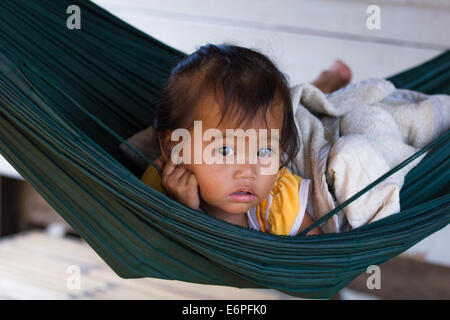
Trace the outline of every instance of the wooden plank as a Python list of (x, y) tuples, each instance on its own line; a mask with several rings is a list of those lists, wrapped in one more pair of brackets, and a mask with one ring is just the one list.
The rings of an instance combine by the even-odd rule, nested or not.
[[(294, 299), (293, 297), (268, 289), (241, 289), (229, 287), (195, 284), (178, 281), (146, 278), (142, 279), (121, 279), (103, 262), (89, 246), (82, 241), (66, 238), (53, 238), (40, 232), (28, 232), (14, 236), (7, 237), (0, 241), (0, 293), (0, 298), (17, 299), (232, 299)], [(81, 270), (81, 290), (68, 289), (67, 284), (67, 268), (71, 265), (79, 265)]]
[[(294, 298), (269, 289), (240, 289), (228, 287), (193, 284), (176, 281), (157, 279), (121, 279), (96, 255), (94, 251), (81, 241), (65, 238), (53, 238), (39, 232), (31, 232), (6, 238), (0, 242), (0, 299), (144, 299), (292, 299)], [(347, 287), (358, 293), (386, 299), (450, 299), (450, 269), (404, 258), (397, 257), (381, 265), (381, 290), (369, 290), (366, 285), (369, 274), (362, 274)], [(79, 265), (81, 269), (81, 290), (67, 289), (67, 269), (68, 265)]]
[(368, 277), (372, 275), (364, 273), (358, 277), (348, 285), (348, 288), (361, 292), (377, 296), (383, 299), (439, 299), (446, 300), (450, 299), (450, 268), (426, 263), (406, 258), (398, 257), (390, 260), (380, 266), (381, 284), (381, 289), (375, 289), (369, 290), (367, 286)]

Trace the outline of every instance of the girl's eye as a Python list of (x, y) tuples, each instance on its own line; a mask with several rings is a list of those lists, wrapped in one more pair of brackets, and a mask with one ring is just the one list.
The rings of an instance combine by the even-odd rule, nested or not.
[(232, 148), (227, 146), (223, 146), (223, 147), (217, 149), (222, 156), (230, 156), (234, 154), (233, 150)]
[[(224, 146), (217, 149), (222, 156), (232, 156), (234, 155), (234, 151), (233, 148), (226, 146)], [(263, 148), (258, 151), (258, 156), (263, 158), (272, 156), (273, 151), (270, 147), (268, 148)]]
[(272, 149), (270, 148), (262, 148), (262, 150), (261, 148), (259, 152), (258, 150), (258, 156), (262, 157), (263, 158), (271, 156), (272, 152)]

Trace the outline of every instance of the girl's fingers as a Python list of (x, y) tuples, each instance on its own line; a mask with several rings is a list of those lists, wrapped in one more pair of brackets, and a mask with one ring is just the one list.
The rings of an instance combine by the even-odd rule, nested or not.
[(157, 159), (154, 161), (156, 165), (162, 169), (164, 169), (165, 163), (165, 162), (160, 159)]
[(187, 184), (188, 184), (195, 187), (198, 185), (197, 180), (194, 174), (190, 173), (192, 174), (188, 177)]
[(181, 181), (182, 176), (188, 171), (187, 169), (181, 166), (177, 166), (175, 170), (171, 175), (172, 177), (178, 181)]
[(179, 174), (177, 178), (176, 177), (178, 186), (184, 186), (186, 183), (186, 178), (187, 174), (186, 172), (187, 170), (180, 173)]
[(176, 168), (176, 164), (174, 164), (170, 159), (169, 162), (166, 163), (164, 167), (164, 170), (162, 176), (165, 177), (172, 175)]
[(187, 185), (189, 183), (189, 179), (193, 176), (194, 176), (189, 170), (185, 169), (185, 172), (180, 176), (179, 180), (182, 185)]
[(170, 177), (170, 179), (179, 180), (182, 175), (187, 171), (189, 171), (187, 169), (180, 165), (176, 165), (172, 160), (168, 160), (170, 161), (166, 164), (166, 167), (163, 173), (164, 176), (166, 177)]

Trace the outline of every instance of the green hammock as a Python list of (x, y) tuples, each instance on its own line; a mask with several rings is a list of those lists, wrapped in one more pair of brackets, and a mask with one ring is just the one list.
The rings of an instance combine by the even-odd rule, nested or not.
[[(122, 141), (153, 123), (155, 104), (172, 68), (184, 54), (135, 29), (89, 1), (81, 0), (28, 0), (0, 2), (0, 125), (0, 152), (39, 192), (120, 277), (127, 278), (151, 277), (246, 288), (273, 288), (295, 296), (314, 298), (329, 298), (372, 265), (379, 265), (404, 251), (450, 222), (449, 167), (449, 131), (431, 143), (425, 150), (432, 150), (408, 175), (401, 193), (402, 212), (348, 232), (305, 237), (277, 236), (235, 226), (188, 208), (145, 185), (139, 178), (142, 172), (125, 158), (118, 147)], [(396, 86), (428, 93), (450, 93), (450, 52), (446, 52), (420, 66), (390, 78)], [(81, 8), (81, 30), (68, 30), (66, 26), (66, 8), (73, 3)]]

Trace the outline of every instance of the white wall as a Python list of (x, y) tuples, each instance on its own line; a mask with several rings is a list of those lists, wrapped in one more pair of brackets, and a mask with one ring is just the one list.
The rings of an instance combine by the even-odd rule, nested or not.
[[(95, 2), (141, 30), (166, 43), (187, 53), (191, 53), (200, 46), (208, 42), (215, 43), (228, 41), (258, 49), (270, 56), (289, 77), (292, 83), (311, 81), (321, 70), (329, 66), (335, 58), (342, 58), (353, 69), (355, 81), (370, 77), (386, 77), (420, 63), (436, 55), (450, 45), (450, 38), (446, 30), (450, 30), (450, 1), (424, 1), (422, 6), (412, 4), (420, 1), (403, 1), (399, 0), (381, 1), (271, 0), (230, 0), (226, 1), (206, 0), (173, 0), (169, 1), (149, 0), (95, 0)], [(381, 30), (369, 30), (366, 25), (367, 14), (366, 9), (371, 4), (379, 4), (381, 11)]]

